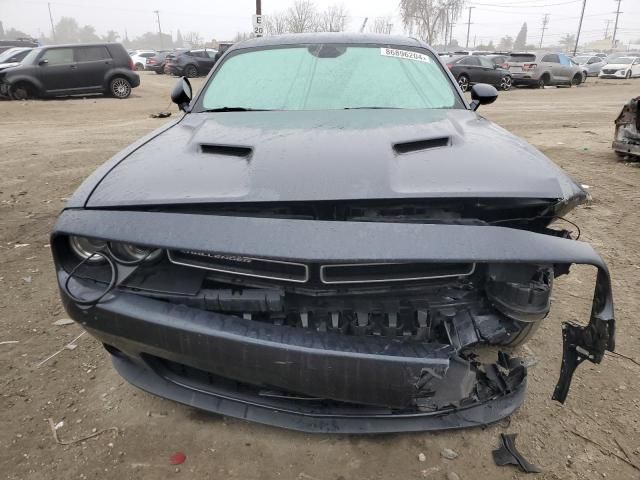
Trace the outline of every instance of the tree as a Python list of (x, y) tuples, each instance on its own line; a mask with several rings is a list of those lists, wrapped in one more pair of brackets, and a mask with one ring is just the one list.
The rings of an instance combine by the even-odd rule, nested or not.
[(373, 33), (385, 34), (389, 34), (392, 25), (391, 22), (392, 18), (389, 16), (385, 16), (383, 17), (376, 17), (373, 22), (374, 23), (369, 24), (369, 31)]
[(5, 38), (5, 34), (3, 24), (1, 20), (0, 22), (0, 38)]
[(288, 9), (286, 17), (287, 26), (287, 30), (292, 33), (300, 33), (316, 31), (318, 26), (318, 15), (315, 6), (311, 0), (295, 0), (293, 6)]
[(415, 34), (430, 44), (434, 44), (438, 35), (444, 32), (448, 24), (458, 18), (465, 3), (465, 0), (400, 0), (400, 14), (405, 28), (411, 34)]
[(120, 35), (115, 31), (113, 30), (109, 30), (106, 35), (102, 35), (102, 40), (106, 42), (116, 42), (120, 39)]
[(514, 39), (510, 36), (504, 36), (500, 41), (498, 45), (498, 49), (508, 51), (512, 49), (514, 44)]
[(177, 48), (183, 48), (184, 46), (184, 40), (181, 33), (179, 29), (178, 29), (175, 43)]
[(518, 50), (524, 50), (526, 45), (527, 37), (527, 24), (528, 23), (524, 22), (515, 40), (513, 45), (513, 49)]
[(565, 50), (569, 51), (574, 48), (576, 42), (576, 38), (575, 34), (566, 34), (565, 36), (560, 39), (559, 43), (565, 48)]
[(158, 32), (147, 32), (142, 35), (136, 38), (130, 42), (130, 46), (137, 48), (154, 49), (158, 49), (162, 48), (169, 49), (173, 47), (173, 42), (172, 38), (170, 34), (162, 33), (162, 43), (160, 40), (160, 36)]
[(4, 38), (11, 39), (9, 40), (14, 40), (20, 38), (30, 38), (31, 36), (24, 32), (16, 29), (14, 28), (9, 28), (9, 29), (5, 31), (5, 33)]
[(189, 43), (190, 48), (194, 48), (199, 47), (203, 45), (204, 41), (203, 37), (197, 32), (193, 31), (188, 33), (184, 35), (184, 43), (185, 41), (188, 45)]
[(235, 43), (246, 40), (251, 38), (255, 38), (253, 33), (241, 32), (237, 32), (233, 40), (234, 44)]
[(316, 31), (331, 32), (337, 32), (344, 31), (346, 22), (347, 14), (346, 8), (342, 5), (333, 5), (328, 7), (317, 16), (317, 26)]
[(283, 34), (288, 32), (287, 25), (287, 18), (286, 13), (282, 12), (276, 12), (265, 16), (265, 33), (268, 35), (278, 35)]

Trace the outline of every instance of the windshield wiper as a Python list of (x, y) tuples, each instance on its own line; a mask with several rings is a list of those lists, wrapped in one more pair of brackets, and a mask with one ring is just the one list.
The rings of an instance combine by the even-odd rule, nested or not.
[(253, 111), (269, 111), (271, 110), (263, 109), (257, 109), (242, 107), (235, 107), (237, 106), (230, 107), (226, 106), (224, 107), (223, 107), (208, 109), (203, 110), (203, 112), (230, 112)]

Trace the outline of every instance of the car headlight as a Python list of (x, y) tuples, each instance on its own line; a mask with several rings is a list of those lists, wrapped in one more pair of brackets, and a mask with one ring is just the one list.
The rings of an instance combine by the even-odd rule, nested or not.
[(133, 244), (117, 242), (109, 242), (108, 247), (113, 258), (118, 262), (124, 264), (134, 264), (142, 262), (150, 262), (159, 258), (162, 253), (162, 250), (153, 248), (145, 247)]
[(87, 237), (71, 236), (69, 238), (69, 243), (72, 251), (79, 257), (89, 263), (100, 263), (105, 261), (104, 256), (98, 253), (105, 250), (108, 242), (101, 240)]

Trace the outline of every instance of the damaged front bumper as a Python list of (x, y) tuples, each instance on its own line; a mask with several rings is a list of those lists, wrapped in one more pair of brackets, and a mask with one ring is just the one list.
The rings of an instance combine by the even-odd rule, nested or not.
[(612, 147), (615, 151), (621, 155), (632, 155), (640, 158), (640, 96), (629, 101), (622, 109), (615, 122), (615, 135)]
[[(453, 345), (373, 336), (360, 337), (260, 323), (249, 319), (148, 298), (124, 289), (115, 289), (95, 306), (87, 307), (77, 304), (61, 287), (63, 300), (70, 315), (109, 348), (118, 371), (130, 382), (153, 393), (212, 412), (304, 431), (362, 433), (448, 429), (490, 424), (512, 413), (523, 402), (527, 372), (521, 361), (500, 353), (496, 363), (482, 364), (466, 351)], [(214, 251), (230, 255), (330, 264), (370, 262), (463, 262), (499, 264), (553, 264), (560, 268), (574, 263), (593, 265), (598, 269), (591, 319), (585, 327), (570, 323), (563, 324), (564, 356), (554, 399), (564, 402), (576, 367), (584, 360), (600, 363), (606, 350), (614, 349), (613, 301), (607, 266), (588, 244), (571, 240), (509, 228), (486, 226), (309, 221), (145, 212), (69, 210), (62, 213), (52, 236), (52, 246), (65, 235), (79, 235), (169, 249), (182, 249), (201, 252)], [(77, 295), (92, 296), (92, 285), (74, 278), (68, 284)], [(69, 276), (56, 257), (59, 283), (64, 286)]]

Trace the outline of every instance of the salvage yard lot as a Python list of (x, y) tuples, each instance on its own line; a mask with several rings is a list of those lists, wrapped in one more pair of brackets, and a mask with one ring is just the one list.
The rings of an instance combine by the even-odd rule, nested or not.
[[(371, 437), (308, 435), (213, 416), (148, 395), (125, 383), (111, 367), (108, 355), (97, 341), (84, 334), (73, 349), (66, 349), (41, 366), (37, 365), (83, 332), (77, 324), (55, 326), (53, 322), (67, 317), (59, 301), (47, 237), (65, 200), (96, 167), (131, 142), (166, 122), (148, 116), (166, 109), (174, 78), (143, 72), (141, 85), (128, 100), (96, 98), (19, 102), (0, 101), (0, 309), (0, 475), (9, 479), (108, 478), (317, 479), (439, 479), (454, 471), (463, 479), (525, 477), (509, 467), (495, 468), (491, 455), (501, 432), (518, 434), (517, 445), (522, 453), (545, 472), (528, 478), (555, 479), (637, 478), (640, 473), (610, 453), (625, 456), (620, 447), (640, 466), (640, 365), (609, 355), (601, 365), (583, 364), (576, 373), (566, 406), (550, 400), (561, 360), (561, 321), (585, 321), (590, 310), (594, 273), (587, 267), (574, 268), (577, 274), (558, 279), (552, 311), (532, 341), (515, 352), (539, 361), (530, 371), (529, 392), (523, 407), (509, 420), (493, 426), (450, 433), (389, 435)], [(539, 148), (581, 183), (589, 186), (593, 201), (571, 213), (570, 220), (580, 225), (583, 235), (602, 255), (611, 268), (618, 325), (617, 351), (640, 360), (640, 334), (636, 326), (640, 281), (640, 167), (618, 159), (610, 149), (614, 120), (623, 104), (640, 92), (640, 80), (590, 81), (578, 88), (519, 89), (501, 94), (496, 104), (480, 108), (481, 113)], [(65, 442), (116, 426), (92, 439), (66, 446), (56, 444), (47, 419), (63, 423), (56, 432)], [(188, 457), (178, 468), (169, 464), (169, 457), (178, 450)], [(447, 447), (460, 455), (451, 461), (439, 455)], [(604, 448), (589, 443), (578, 435), (586, 436)]]

